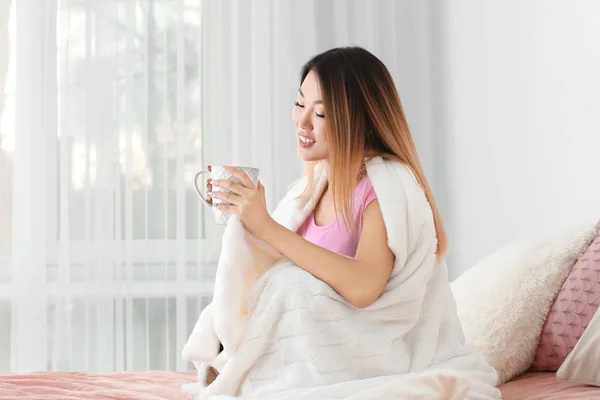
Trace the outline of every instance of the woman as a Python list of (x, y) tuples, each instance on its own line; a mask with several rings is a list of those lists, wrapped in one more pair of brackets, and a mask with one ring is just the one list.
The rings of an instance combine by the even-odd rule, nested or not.
[[(267, 327), (270, 319), (253, 331), (257, 340), (247, 347), (247, 353), (255, 353), (248, 380), (242, 380), (247, 366), (236, 368), (247, 393), (255, 395), (352, 382), (344, 387), (336, 386), (335, 392), (312, 393), (309, 397), (343, 397), (342, 391), (367, 390), (369, 379), (390, 379), (389, 384), (376, 386), (384, 398), (392, 396), (391, 390), (405, 390), (415, 384), (401, 385), (408, 373), (435, 369), (455, 369), (467, 377), (469, 398), (498, 398), (495, 371), (464, 342), (443, 262), (447, 247), (447, 240), (439, 213), (421, 166), (392, 77), (382, 62), (366, 50), (356, 47), (330, 49), (312, 58), (302, 69), (300, 87), (292, 115), (297, 137), (298, 154), (306, 163), (306, 192), (322, 193), (307, 218), (295, 229), (284, 226), (268, 213), (262, 183), (255, 186), (243, 172), (229, 167), (230, 172), (241, 179), (241, 185), (224, 180), (207, 181), (209, 196), (230, 203), (216, 205), (223, 211), (235, 214), (248, 232), (269, 245), (293, 264), (311, 275), (284, 267), (270, 273), (276, 285), (286, 281), (285, 274), (296, 274), (291, 280), (293, 285), (283, 288), (284, 296), (272, 296), (290, 304), (280, 306), (304, 311), (298, 317), (311, 333), (295, 342), (268, 342), (264, 336), (275, 337), (283, 330), (295, 336), (293, 323), (285, 328), (278, 322)], [(347, 301), (348, 307), (331, 297), (313, 282), (314, 278), (325, 283)], [(316, 179), (327, 182), (321, 192), (314, 190)], [(312, 320), (322, 310), (327, 310), (326, 319)], [(230, 193), (210, 191), (213, 186), (229, 189)], [(272, 313), (273, 305), (263, 306), (265, 314)], [(264, 353), (254, 351), (258, 343), (262, 343)], [(404, 392), (394, 392), (394, 396), (409, 396)]]
[[(420, 163), (393, 80), (383, 63), (363, 48), (337, 48), (316, 56), (303, 67), (298, 95), (292, 114), (292, 120), (296, 129), (298, 156), (307, 163), (308, 174), (316, 161), (327, 162), (329, 182), (314, 212), (295, 234), (277, 224), (268, 213), (262, 183), (255, 187), (246, 178), (242, 186), (226, 181), (207, 182), (209, 192), (212, 185), (230, 189), (234, 194), (212, 193), (212, 197), (232, 204), (218, 205), (219, 209), (236, 214), (248, 231), (269, 244), (287, 258), (333, 288), (342, 296), (357, 307), (365, 307), (373, 303), (382, 293), (390, 275), (394, 261), (394, 255), (387, 245), (386, 230), (374, 190), (364, 168), (364, 158), (380, 156), (403, 162), (411, 168), (422, 187), (432, 208), (438, 242), (437, 257), (444, 257), (447, 247), (447, 240), (440, 216)], [(230, 169), (231, 173), (245, 178), (238, 170)], [(323, 262), (329, 265), (328, 269), (318, 268)]]

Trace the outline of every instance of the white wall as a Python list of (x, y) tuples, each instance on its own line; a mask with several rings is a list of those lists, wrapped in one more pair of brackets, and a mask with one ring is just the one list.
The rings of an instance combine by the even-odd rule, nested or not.
[(440, 89), (440, 135), (444, 135), (444, 147), (445, 185), (441, 192), (451, 241), (450, 270), (453, 278), (502, 244), (525, 238), (535, 238), (565, 226), (585, 222), (593, 223), (600, 215), (600, 1), (504, 1), (500, 2), (472, 0), (445, 3), (441, 13), (440, 41), (442, 85)]

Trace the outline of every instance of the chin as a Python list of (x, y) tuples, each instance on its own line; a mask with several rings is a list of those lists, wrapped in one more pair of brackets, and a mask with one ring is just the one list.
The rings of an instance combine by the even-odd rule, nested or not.
[(318, 152), (312, 151), (299, 147), (298, 146), (297, 153), (298, 157), (303, 161), (308, 162), (320, 161), (326, 159), (327, 159), (327, 154), (323, 154), (322, 152)]

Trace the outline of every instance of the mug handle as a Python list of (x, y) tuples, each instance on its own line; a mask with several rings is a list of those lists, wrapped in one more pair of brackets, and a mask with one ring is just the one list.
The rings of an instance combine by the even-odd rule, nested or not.
[(197, 172), (194, 177), (193, 182), (194, 187), (198, 195), (204, 204), (212, 211), (212, 207), (210, 203), (206, 200), (205, 194), (199, 189), (198, 184), (198, 178), (202, 176), (202, 175), (206, 173), (210, 173), (210, 171), (206, 170), (202, 170), (198, 172)]

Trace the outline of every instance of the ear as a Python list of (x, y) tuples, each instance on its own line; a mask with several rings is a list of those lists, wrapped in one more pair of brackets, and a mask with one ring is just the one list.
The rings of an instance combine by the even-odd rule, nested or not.
[(264, 194), (265, 192), (265, 188), (259, 180), (258, 182), (258, 188), (260, 191), (260, 192)]

